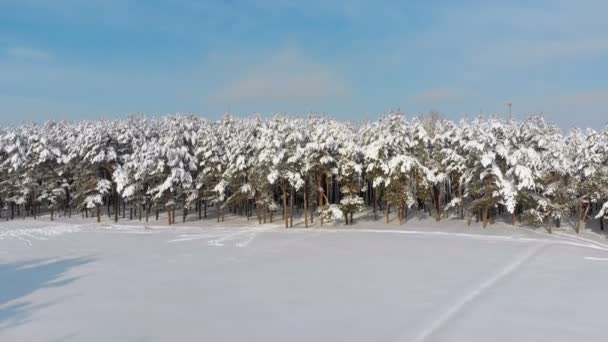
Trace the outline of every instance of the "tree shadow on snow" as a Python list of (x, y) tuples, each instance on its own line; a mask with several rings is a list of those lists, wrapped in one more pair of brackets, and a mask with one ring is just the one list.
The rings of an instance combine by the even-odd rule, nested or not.
[(61, 300), (61, 298), (41, 304), (36, 304), (23, 298), (41, 289), (59, 287), (67, 285), (80, 278), (66, 276), (71, 269), (94, 261), (94, 258), (88, 257), (71, 258), (44, 260), (38, 259), (29, 261), (0, 264), (0, 331), (10, 327), (20, 325), (28, 321), (33, 312), (56, 303)]

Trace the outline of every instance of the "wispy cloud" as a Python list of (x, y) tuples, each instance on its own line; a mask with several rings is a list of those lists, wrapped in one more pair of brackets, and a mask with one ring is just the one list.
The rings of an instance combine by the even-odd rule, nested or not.
[(256, 103), (270, 101), (276, 101), (286, 103), (300, 103), (311, 100), (348, 95), (348, 86), (332, 70), (314, 61), (297, 49), (287, 48), (276, 52), (259, 65), (255, 65), (248, 69), (237, 79), (227, 84), (209, 96), (210, 101), (222, 103)]
[(518, 67), (525, 66), (532, 66), (547, 63), (564, 61), (583, 58), (587, 59), (600, 57), (608, 55), (608, 37), (588, 37), (579, 39), (555, 39), (533, 40), (512, 40), (490, 48), (478, 56), (481, 62), (488, 64), (494, 64)]
[(5, 54), (10, 57), (15, 59), (29, 61), (47, 61), (51, 60), (52, 56), (49, 52), (44, 50), (21, 46), (16, 46), (14, 47), (10, 47), (5, 50)]

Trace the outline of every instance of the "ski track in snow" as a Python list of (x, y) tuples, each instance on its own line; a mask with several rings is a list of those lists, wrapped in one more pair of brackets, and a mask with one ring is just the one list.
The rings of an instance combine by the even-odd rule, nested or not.
[[(288, 231), (323, 234), (324, 233), (357, 233), (390, 234), (449, 237), (481, 240), (490, 242), (497, 241), (532, 243), (548, 243), (585, 248), (608, 252), (608, 245), (597, 241), (559, 232), (543, 237), (537, 232), (533, 232), (539, 234), (539, 238), (533, 237), (494, 235), (439, 231), (409, 230), (373, 229), (317, 228), (310, 229), (296, 228)], [(232, 227), (221, 227), (203, 228), (194, 226), (178, 227), (175, 229), (208, 230), (200, 233), (184, 233), (166, 242), (175, 243), (202, 240), (207, 240), (207, 245), (221, 247), (227, 244), (239, 247), (247, 247), (259, 233), (270, 232), (282, 232), (281, 228), (254, 228)], [(42, 228), (23, 228), (0, 230), (0, 240), (7, 240), (12, 239), (21, 240), (32, 246), (33, 240), (45, 240), (65, 234), (83, 232), (84, 225), (77, 225), (67, 224), (65, 225), (52, 225)], [(106, 225), (101, 227), (94, 225), (86, 225), (92, 232), (122, 234), (158, 234), (176, 231), (163, 226)]]
[[(239, 245), (239, 240), (240, 242), (242, 237), (245, 237), (245, 241), (249, 237), (256, 234), (255, 232), (247, 231), (240, 231), (238, 232), (230, 233), (213, 240), (209, 240), (207, 244), (210, 246), (223, 246), (227, 243), (234, 242), (236, 246), (241, 247), (245, 247), (249, 243)], [(252, 239), (248, 240), (251, 241)]]
[(534, 243), (538, 242), (580, 247), (598, 250), (608, 252), (608, 245), (591, 240), (572, 236), (567, 234), (559, 234), (560, 238), (534, 238), (510, 236), (476, 234), (438, 231), (395, 230), (379, 229), (323, 229), (322, 232), (346, 232), (379, 233), (400, 234), (409, 235), (432, 236), (453, 237), (464, 238), (488, 241), (502, 241), (515, 242)]
[(592, 257), (588, 256), (583, 259), (594, 261), (608, 261), (608, 258)]
[(42, 228), (26, 228), (2, 230), (0, 232), (0, 240), (8, 240), (12, 239), (23, 240), (31, 246), (32, 244), (32, 240), (47, 240), (53, 237), (56, 237), (60, 235), (74, 233), (83, 231), (80, 226), (61, 226), (53, 226)]
[[(427, 340), (453, 319), (455, 315), (485, 292), (504, 278), (515, 271), (541, 251), (541, 249), (549, 245), (546, 243), (540, 243), (526, 250), (518, 257), (507, 265), (497, 273), (491, 276), (450, 306), (433, 321), (429, 326), (424, 329), (411, 341), (416, 342), (423, 342)], [(399, 338), (398, 341), (406, 341), (406, 338)]]
[(179, 234), (176, 238), (166, 241), (169, 243), (174, 243), (187, 242), (201, 240), (206, 240), (208, 246), (212, 246), (221, 247), (227, 244), (236, 246), (237, 247), (247, 247), (255, 238), (260, 232), (268, 231), (268, 229), (258, 229), (260, 228), (252, 229), (224, 228), (219, 231), (215, 230), (211, 232), (198, 234)]

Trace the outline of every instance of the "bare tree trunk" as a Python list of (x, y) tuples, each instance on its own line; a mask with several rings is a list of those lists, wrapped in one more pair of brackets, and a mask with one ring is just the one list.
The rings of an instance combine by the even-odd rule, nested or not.
[(579, 234), (580, 230), (580, 223), (582, 220), (585, 224), (587, 220), (586, 220), (590, 207), (590, 203), (589, 203), (583, 207), (585, 207), (585, 209), (582, 214), (582, 217), (580, 217), (578, 222), (577, 227), (576, 233)]
[(286, 183), (287, 183), (285, 178), (283, 178), (283, 183), (282, 181), (283, 188), (282, 186), (283, 198), (283, 217), (285, 221), (285, 228), (288, 228), (288, 223), (287, 202), (287, 194)]
[(372, 188), (373, 194), (373, 206), (374, 220), (377, 220), (377, 194), (376, 189)]
[(576, 209), (577, 221), (575, 226), (575, 230), (577, 234), (579, 233), (580, 229), (581, 214), (582, 208), (582, 202), (579, 202), (577, 205)]
[(326, 176), (326, 186), (327, 192), (326, 190), (327, 203), (328, 205), (332, 203), (330, 195), (330, 187), (331, 181), (329, 176)]
[(441, 217), (440, 204), (440, 193), (439, 189), (437, 185), (433, 185), (433, 192), (435, 205), (436, 215), (436, 221), (440, 221)]
[(262, 207), (261, 210), (262, 210), (263, 218), (263, 223), (265, 224), (266, 222), (268, 209), (266, 207)]
[(390, 208), (390, 204), (387, 203), (386, 218), (386, 224), (390, 223), (389, 222)]
[(262, 217), (260, 209), (261, 211), (261, 209), (257, 202), (257, 198), (256, 200), (256, 211), (258, 219), (258, 222), (261, 226), (262, 222)]
[(307, 188), (308, 180), (306, 180), (304, 186), (303, 201), (305, 202), (303, 203), (304, 215), (305, 226), (307, 229), (308, 225), (308, 216), (307, 197)]
[(318, 176), (318, 185), (317, 189), (318, 195), (318, 204), (322, 209), (323, 205), (323, 200), (322, 191), (323, 193), (322, 186), (322, 176)]
[(97, 206), (97, 222), (100, 222), (100, 208), (101, 207)]
[(482, 213), (483, 224), (483, 228), (486, 228), (488, 221), (488, 207), (484, 207)]
[(314, 206), (313, 206), (310, 211), (310, 223), (313, 224), (314, 222)]
[(290, 202), (290, 221), (289, 226), (292, 227), (293, 227), (293, 223), (294, 207), (294, 201), (295, 193), (293, 187), (291, 187)]

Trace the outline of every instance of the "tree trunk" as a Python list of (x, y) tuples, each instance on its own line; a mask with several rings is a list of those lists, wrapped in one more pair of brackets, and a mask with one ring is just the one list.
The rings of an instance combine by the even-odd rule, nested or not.
[(290, 221), (289, 226), (292, 227), (293, 227), (293, 223), (294, 207), (294, 199), (295, 195), (293, 187), (291, 187), (290, 202)]
[(100, 208), (101, 207), (97, 206), (97, 222), (100, 222)]
[(353, 222), (353, 213), (351, 210), (350, 215), (350, 223), (352, 226)]
[(257, 198), (256, 200), (256, 211), (258, 219), (258, 224), (262, 225), (262, 217), (260, 209), (261, 211), (261, 209), (259, 205), (257, 205)]
[(115, 222), (118, 222), (120, 205), (119, 200), (119, 195), (116, 188), (116, 184), (113, 184), (114, 200), (114, 216)]
[(440, 204), (440, 193), (439, 189), (437, 185), (434, 185), (433, 188), (434, 201), (436, 213), (436, 221), (440, 221), (441, 217)]
[(390, 204), (387, 203), (386, 208), (387, 206), (386, 215), (386, 224), (389, 224), (390, 207)]
[(285, 178), (283, 178), (283, 183), (282, 181), (283, 188), (282, 186), (283, 198), (283, 215), (285, 222), (285, 228), (288, 228), (288, 223), (287, 204), (287, 194), (286, 183), (287, 183)]
[(579, 204), (577, 204), (577, 212), (576, 210), (577, 217), (577, 221), (575, 226), (575, 230), (577, 234), (579, 233), (580, 229), (581, 214), (582, 208), (582, 202), (579, 202)]
[(319, 176), (318, 179), (318, 186), (317, 190), (318, 194), (318, 203), (321, 208), (323, 207), (323, 200), (322, 191), (323, 193), (322, 186), (322, 176)]
[(373, 206), (374, 220), (377, 220), (377, 194), (375, 189), (373, 188), (372, 187), (373, 195)]
[(308, 226), (308, 217), (307, 198), (307, 187), (308, 181), (306, 181), (304, 185), (303, 201), (304, 201), (303, 205), (304, 215), (305, 228), (309, 227)]
[(486, 228), (488, 221), (488, 207), (484, 207), (482, 213), (483, 224), (483, 228)]
[(326, 191), (327, 203), (328, 205), (332, 203), (330, 195), (330, 185), (331, 183), (330, 176), (326, 176)]
[(263, 207), (259, 210), (262, 210), (263, 219), (263, 223), (265, 224), (267, 219), (267, 215), (268, 209), (264, 207)]

